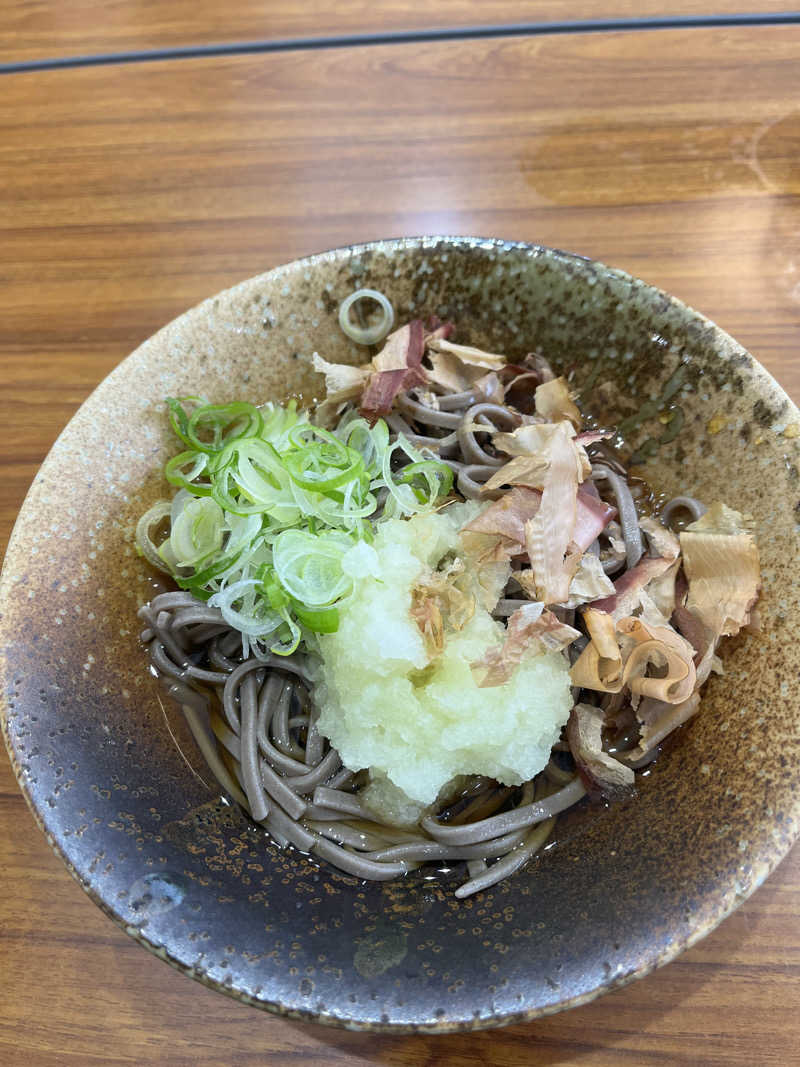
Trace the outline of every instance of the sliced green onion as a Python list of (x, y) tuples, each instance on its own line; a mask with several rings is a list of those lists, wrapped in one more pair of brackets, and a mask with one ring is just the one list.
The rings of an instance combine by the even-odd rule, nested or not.
[(274, 611), (282, 612), (291, 603), (291, 599), (279, 582), (273, 573), (265, 575), (262, 579), (262, 586)]
[[(257, 408), (247, 402), (235, 402), (223, 405), (205, 405), (196, 409), (188, 419), (185, 432), (188, 443), (201, 452), (218, 452), (231, 442), (239, 438), (258, 436), (263, 428), (263, 419)], [(203, 439), (198, 435), (204, 433)]]
[[(265, 658), (270, 652), (289, 656), (306, 634), (335, 632), (339, 624), (339, 606), (352, 590), (354, 577), (343, 568), (343, 556), (373, 541), (378, 501), (388, 492), (381, 518), (412, 514), (430, 506), (453, 485), (451, 470), (428, 452), (418, 451), (401, 434), (393, 444), (383, 419), (370, 426), (363, 418), (350, 416), (332, 431), (311, 425), (292, 400), (287, 406), (238, 402), (211, 406), (201, 396), (167, 400), (172, 429), (186, 448), (167, 462), (164, 476), (178, 490), (171, 503), (161, 501), (140, 518), (135, 535), (139, 549), (152, 565), (171, 574), (179, 586), (219, 609), (227, 623), (241, 632), (243, 652)], [(152, 534), (159, 522), (170, 522), (170, 535), (156, 546)], [(392, 463), (399, 459), (405, 465), (393, 473)]]
[(220, 584), (233, 575), (237, 570), (241, 571), (243, 562), (251, 554), (245, 547), (231, 557), (223, 557), (214, 561), (202, 570), (190, 576), (180, 574), (175, 576), (175, 580), (180, 587), (191, 592), (200, 599), (206, 600), (219, 589)]
[(288, 444), (288, 434), (293, 427), (299, 423), (304, 425), (308, 421), (306, 413), (298, 414), (296, 410), (296, 401), (292, 398), (285, 407), (269, 402), (261, 406), (260, 410), (263, 421), (263, 426), (260, 435), (262, 439), (272, 444), (277, 450), (282, 451)]
[(187, 435), (189, 415), (184, 408), (185, 404), (204, 406), (208, 403), (204, 398), (196, 396), (188, 396), (180, 399), (172, 398), (167, 398), (166, 402), (168, 407), (170, 423), (174, 433), (186, 444), (191, 443)]
[(224, 589), (209, 598), (209, 606), (218, 607), (227, 624), (251, 637), (264, 637), (275, 633), (284, 621), (279, 614), (270, 609), (264, 609), (262, 600), (261, 611), (256, 611), (256, 598), (254, 589), (259, 584), (256, 579), (244, 579), (229, 585)]
[(282, 505), (290, 510), (280, 525), (293, 524), (299, 519), (289, 488), (290, 479), (281, 458), (272, 445), (255, 438), (233, 442), (210, 464), (214, 481), (213, 495), (218, 504), (227, 511), (240, 515), (272, 513), (277, 506)]
[(138, 521), (136, 529), (136, 542), (142, 554), (153, 567), (165, 573), (171, 573), (171, 569), (164, 561), (159, 554), (159, 550), (153, 541), (151, 535), (151, 529), (161, 523), (171, 515), (171, 502), (162, 500), (153, 505)]
[(208, 497), (189, 497), (188, 502), (183, 506), (178, 515), (172, 522), (169, 541), (172, 557), (179, 568), (196, 567), (216, 554), (222, 546), (223, 540), (224, 513), (216, 502)]
[(284, 632), (278, 632), (279, 641), (270, 646), (270, 651), (277, 655), (288, 656), (294, 653), (298, 647), (302, 636), (300, 628), (297, 623), (292, 617), (286, 609), (281, 613), (283, 618), (285, 626)]
[(365, 472), (363, 460), (359, 453), (342, 445), (339, 453), (330, 445), (320, 444), (306, 447), (285, 455), (284, 460), (286, 468), (295, 483), (302, 488), (312, 491), (326, 493), (355, 481), (360, 481)]
[(342, 570), (342, 558), (353, 542), (349, 538), (343, 539), (335, 537), (333, 531), (327, 535), (315, 535), (299, 529), (292, 529), (280, 533), (273, 544), (273, 563), (276, 575), (284, 589), (298, 602), (313, 608), (327, 606), (349, 593), (352, 588), (352, 579)]
[(335, 607), (316, 609), (306, 608), (294, 603), (293, 610), (299, 622), (313, 632), (325, 634), (335, 633), (339, 626), (339, 610)]
[(364, 418), (355, 418), (345, 424), (337, 430), (337, 434), (347, 446), (358, 451), (361, 455), (368, 473), (374, 477), (380, 476), (382, 469), (383, 456), (389, 444), (389, 430), (384, 420), (378, 420), (372, 428)]
[(390, 515), (398, 514), (402, 516), (412, 514), (419, 510), (419, 503), (411, 487), (395, 481), (395, 477), (391, 469), (391, 459), (396, 452), (402, 451), (413, 461), (419, 461), (421, 456), (405, 439), (402, 434), (398, 434), (396, 441), (385, 451), (382, 466), (382, 477), (384, 486), (389, 490), (390, 495), (383, 512)]
[[(394, 322), (394, 310), (391, 303), (385, 295), (378, 291), (364, 288), (356, 291), (344, 299), (340, 305), (338, 318), (341, 329), (350, 338), (356, 342), (363, 345), (375, 344), (382, 340), (390, 331)], [(371, 300), (378, 304), (381, 310), (381, 319), (374, 325), (363, 327), (355, 324), (350, 317), (350, 311), (354, 304), (363, 300)]]
[(285, 451), (281, 457), (293, 481), (305, 489), (324, 493), (337, 488), (353, 480), (362, 481), (366, 474), (363, 458), (359, 452), (350, 448), (332, 433), (324, 429), (307, 424), (293, 428), (289, 434), (289, 442), (293, 449)]
[(257, 515), (240, 516), (228, 513), (226, 517), (226, 527), (229, 534), (225, 544), (225, 554), (230, 555), (252, 544), (261, 530), (262, 522), (261, 517)]
[(209, 496), (212, 492), (212, 483), (199, 483), (195, 480), (208, 467), (208, 458), (207, 454), (190, 451), (184, 451), (167, 462), (164, 473), (168, 482), (176, 487), (188, 489), (196, 495)]
[(453, 474), (451, 468), (437, 460), (421, 460), (409, 464), (402, 469), (397, 478), (399, 483), (410, 485), (421, 503), (432, 503), (437, 499), (448, 495), (453, 486)]

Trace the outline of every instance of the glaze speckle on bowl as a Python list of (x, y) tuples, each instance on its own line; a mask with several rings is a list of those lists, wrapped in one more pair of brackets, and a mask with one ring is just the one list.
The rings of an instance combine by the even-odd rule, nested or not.
[[(100, 906), (142, 944), (191, 976), (258, 1007), (356, 1028), (447, 1031), (533, 1018), (583, 1001), (666, 962), (709, 930), (757, 887), (790, 847), (798, 832), (800, 754), (798, 676), (800, 481), (800, 415), (780, 388), (744, 350), (702, 316), (645, 283), (586, 259), (534, 246), (467, 238), (394, 240), (325, 253), (255, 277), (189, 311), (142, 345), (97, 388), (60, 437), (31, 488), (12, 537), (0, 586), (4, 731), (16, 773), (39, 824), (70, 870)], [(160, 473), (170, 443), (163, 398), (197, 391), (216, 401), (318, 396), (323, 383), (310, 366), (314, 350), (335, 362), (361, 362), (363, 354), (337, 327), (338, 303), (356, 287), (381, 289), (392, 299), (399, 319), (434, 313), (458, 322), (458, 339), (515, 357), (539, 349), (572, 378), (586, 412), (621, 431), (643, 477), (666, 494), (685, 490), (752, 515), (763, 562), (762, 632), (731, 640), (723, 650), (725, 676), (710, 679), (700, 713), (666, 749), (632, 799), (561, 822), (554, 846), (505, 882), (471, 899), (456, 901), (446, 876), (432, 881), (419, 872), (397, 882), (368, 884), (277, 848), (215, 789), (178, 711), (161, 700), (137, 637), (136, 608), (153, 594), (153, 578), (133, 547), (134, 520), (165, 489)]]

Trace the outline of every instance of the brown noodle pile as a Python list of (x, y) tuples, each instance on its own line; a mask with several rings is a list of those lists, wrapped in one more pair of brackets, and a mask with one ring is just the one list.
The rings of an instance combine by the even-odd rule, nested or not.
[[(362, 879), (392, 879), (424, 864), (466, 863), (468, 878), (455, 893), (463, 898), (498, 882), (519, 868), (546, 843), (559, 813), (583, 799), (586, 790), (563, 736), (544, 771), (518, 788), (475, 776), (460, 780), (452, 794), (430, 809), (413, 831), (381, 822), (358, 799), (368, 774), (351, 772), (316, 729), (309, 663), (303, 654), (242, 659), (241, 635), (224, 622), (220, 613), (184, 592), (162, 593), (140, 611), (152, 666), (183, 710), (196, 741), (221, 787), (283, 846), (292, 845)], [(411, 389), (399, 395), (386, 421), (394, 434), (402, 433), (415, 446), (431, 450), (454, 470), (456, 490), (465, 498), (495, 499), (503, 492), (481, 493), (482, 487), (508, 460), (491, 445), (491, 433), (513, 431), (524, 421), (519, 409), (497, 402), (496, 379), (485, 386), (457, 392), (436, 384), (432, 390)], [(642, 487), (631, 486), (615, 453), (604, 441), (588, 446), (593, 468), (584, 486), (617, 509), (617, 521), (610, 523), (589, 550), (599, 557), (604, 571), (615, 580), (639, 563), (646, 549), (635, 501)], [(621, 694), (575, 690), (574, 698), (603, 708), (603, 749), (623, 763), (640, 741), (639, 724)], [(495, 615), (505, 618), (527, 602), (513, 572)], [(691, 497), (676, 497), (661, 510), (665, 525), (681, 510), (698, 519), (706, 509)], [(528, 388), (553, 376), (540, 360), (538, 369), (524, 374)], [(626, 762), (636, 768), (650, 762), (659, 750), (654, 746)], [(563, 653), (573, 663), (589, 642), (584, 636)], [(553, 610), (563, 622), (580, 627), (575, 611), (557, 607)]]

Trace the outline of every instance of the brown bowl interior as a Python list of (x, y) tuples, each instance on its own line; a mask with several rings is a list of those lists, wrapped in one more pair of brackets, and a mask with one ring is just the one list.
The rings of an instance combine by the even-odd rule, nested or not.
[[(532, 246), (453, 238), (387, 242), (320, 255), (251, 279), (191, 310), (150, 339), (102, 383), (61, 435), (30, 490), (7, 554), (0, 596), (6, 734), (15, 768), (38, 821), (73, 873), (102, 908), (141, 942), (195, 978), (261, 1007), (349, 1026), (444, 1030), (489, 1025), (558, 1010), (649, 971), (707, 932), (755, 888), (789, 848), (798, 829), (798, 654), (790, 637), (798, 629), (799, 413), (771, 378), (736, 343), (695, 312), (638, 280), (577, 257)], [(318, 396), (322, 383), (309, 364), (313, 350), (336, 362), (364, 359), (335, 325), (338, 302), (360, 285), (387, 292), (401, 318), (434, 313), (456, 319), (459, 339), (516, 357), (538, 348), (573, 376), (585, 409), (607, 424), (626, 422), (629, 448), (648, 458), (641, 471), (656, 489), (720, 499), (753, 517), (763, 560), (763, 633), (727, 644), (724, 676), (710, 680), (700, 714), (665, 751), (632, 799), (565, 823), (556, 846), (506, 882), (472, 899), (456, 902), (450, 884), (413, 875), (399, 882), (367, 885), (270, 844), (212, 785), (178, 712), (161, 704), (137, 642), (136, 607), (151, 594), (151, 575), (133, 550), (133, 522), (165, 490), (159, 472), (171, 444), (164, 415), (163, 397), (199, 392), (216, 401)], [(671, 442), (665, 417), (676, 411), (683, 428)]]

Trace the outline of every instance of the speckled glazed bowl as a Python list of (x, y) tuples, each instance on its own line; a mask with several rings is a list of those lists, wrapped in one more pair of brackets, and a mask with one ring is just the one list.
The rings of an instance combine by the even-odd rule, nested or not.
[[(584, 1001), (665, 963), (712, 928), (758, 886), (791, 846), (800, 822), (800, 697), (798, 693), (800, 416), (781, 389), (745, 351), (707, 320), (657, 289), (594, 262), (539, 247), (459, 237), (384, 242), (325, 253), (249, 280), (191, 310), (146, 342), (99, 386), (61, 435), (30, 490), (8, 550), (0, 591), (4, 728), (16, 772), (37, 820), (71, 872), (104, 910), (142, 944), (192, 977), (258, 1007), (351, 1027), (444, 1031), (528, 1019)], [(606, 423), (626, 421), (628, 445), (646, 459), (644, 475), (665, 492), (689, 491), (753, 514), (763, 561), (763, 632), (727, 644), (724, 677), (711, 677), (699, 716), (679, 736), (630, 800), (571, 819), (555, 847), (504, 883), (467, 901), (456, 901), (450, 884), (413, 875), (395, 882), (369, 885), (276, 848), (234, 807), (219, 798), (177, 710), (161, 706), (137, 638), (136, 608), (149, 594), (150, 574), (131, 546), (134, 520), (164, 490), (159, 471), (171, 446), (162, 398), (199, 391), (216, 400), (315, 397), (322, 387), (309, 362), (314, 349), (336, 362), (364, 359), (336, 327), (338, 301), (360, 285), (385, 291), (402, 318), (433, 313), (457, 320), (459, 339), (518, 357), (535, 347), (573, 374), (585, 407)]]

